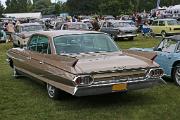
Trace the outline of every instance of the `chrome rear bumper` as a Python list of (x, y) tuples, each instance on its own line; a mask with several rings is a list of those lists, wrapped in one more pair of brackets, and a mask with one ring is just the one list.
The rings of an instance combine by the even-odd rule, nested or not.
[(158, 79), (153, 79), (155, 80), (150, 79), (138, 81), (131, 81), (119, 83), (118, 84), (127, 84), (127, 90), (113, 91), (112, 89), (113, 85), (117, 85), (117, 82), (116, 84), (98, 85), (93, 85), (85, 87), (76, 87), (74, 91), (74, 95), (77, 96), (83, 96), (96, 95), (105, 94), (117, 92), (121, 92), (133, 90), (143, 89), (155, 86), (156, 85), (165, 84), (165, 81), (160, 78)]

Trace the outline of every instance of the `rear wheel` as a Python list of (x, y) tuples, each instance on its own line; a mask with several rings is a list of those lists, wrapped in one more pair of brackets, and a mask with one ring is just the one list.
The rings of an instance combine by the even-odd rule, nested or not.
[(59, 97), (59, 90), (55, 87), (47, 83), (47, 88), (48, 96), (52, 99), (58, 99)]
[(174, 69), (172, 79), (173, 77), (173, 79), (176, 84), (176, 85), (180, 86), (180, 64), (177, 64)]
[(165, 31), (162, 31), (161, 34), (162, 37), (165, 38), (167, 36)]
[(16, 68), (16, 66), (13, 66), (13, 75), (16, 79), (17, 78), (21, 75), (20, 74)]
[(117, 37), (115, 35), (111, 34), (111, 37), (114, 38), (112, 39), (116, 41), (117, 39)]
[(129, 37), (128, 40), (134, 40), (134, 37)]

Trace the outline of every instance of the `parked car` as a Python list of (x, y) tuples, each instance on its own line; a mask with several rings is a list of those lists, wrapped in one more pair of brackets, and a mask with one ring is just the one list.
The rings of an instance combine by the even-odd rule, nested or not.
[(130, 40), (133, 40), (135, 36), (136, 38), (137, 34), (137, 32), (136, 34), (138, 28), (135, 26), (129, 23), (131, 22), (127, 21), (113, 20), (112, 20), (108, 21), (104, 21), (104, 22), (101, 27), (100, 30), (102, 32), (108, 33), (113, 39), (126, 38)]
[[(68, 31), (64, 30), (62, 31), (46, 31), (33, 34), (30, 38), (26, 48), (13, 48), (9, 50), (7, 54), (8, 58), (8, 62), (13, 69), (14, 76), (24, 75), (28, 75), (36, 78), (46, 83), (47, 87), (48, 94), (50, 98), (57, 98), (58, 93), (58, 89), (62, 90), (75, 96), (83, 96), (103, 94), (115, 92), (123, 92), (129, 90), (133, 90), (151, 87), (158, 84), (162, 82), (161, 76), (163, 75), (163, 70), (154, 62), (146, 57), (139, 56), (122, 52), (115, 44), (114, 42), (107, 34), (99, 32), (91, 31)], [(154, 57), (154, 54), (150, 56)]]
[(45, 30), (43, 28), (44, 26), (38, 23), (22, 23), (24, 24), (20, 24), (16, 26), (15, 33), (13, 39), (13, 46), (16, 47), (22, 47), (27, 45), (27, 42), (29, 38), (32, 34), (37, 32)]
[(78, 22), (69, 22), (62, 24), (62, 25), (60, 29), (61, 30), (90, 30), (90, 29), (86, 23)]
[(102, 17), (105, 19), (103, 20), (116, 20), (114, 19), (116, 18), (111, 15), (106, 15)]
[(150, 27), (151, 28), (153, 33), (156, 35), (161, 35), (163, 37), (167, 37), (165, 36), (171, 35), (180, 34), (180, 24), (177, 23), (179, 22), (175, 19), (157, 19), (156, 21), (155, 19)]
[(3, 27), (1, 23), (0, 24), (0, 44), (2, 42), (6, 42), (6, 38), (7, 39), (5, 31), (4, 32)]
[(4, 30), (0, 30), (0, 42), (6, 42), (7, 39), (6, 34)]
[(88, 25), (88, 27), (90, 30), (93, 29), (93, 25), (92, 24), (93, 20), (89, 19), (85, 19), (80, 21)]
[(160, 43), (160, 44), (153, 48), (132, 48), (129, 50), (146, 51), (155, 51), (157, 54), (157, 58), (156, 56), (155, 60), (160, 66), (160, 67), (164, 69), (165, 73), (166, 76), (170, 76), (175, 82), (176, 84), (180, 86), (180, 35), (175, 35), (177, 36), (168, 37), (163, 39)]

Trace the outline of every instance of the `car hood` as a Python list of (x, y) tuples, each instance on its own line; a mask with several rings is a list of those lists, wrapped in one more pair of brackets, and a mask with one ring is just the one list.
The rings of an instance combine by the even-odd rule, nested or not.
[(137, 30), (137, 27), (118, 27), (119, 30), (124, 32), (128, 31), (132, 31), (132, 32)]
[(26, 38), (29, 38), (31, 35), (36, 33), (39, 32), (43, 31), (44, 30), (40, 30), (36, 31), (26, 32), (19, 33), (25, 35)]
[(121, 53), (111, 53), (97, 54), (93, 54), (77, 56), (78, 61), (75, 67), (78, 73), (94, 73), (98, 72), (113, 71), (119, 70), (130, 69), (146, 68), (150, 66), (149, 63), (137, 58), (130, 56), (124, 54), (120, 52)]
[(130, 48), (129, 50), (141, 51), (145, 51), (150, 52), (154, 51), (153, 48)]

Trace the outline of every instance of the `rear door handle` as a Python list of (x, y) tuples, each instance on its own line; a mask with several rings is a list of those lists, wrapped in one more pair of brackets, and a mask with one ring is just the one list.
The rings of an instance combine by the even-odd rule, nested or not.
[(31, 60), (31, 57), (27, 57), (27, 60)]
[(38, 63), (43, 64), (45, 63), (42, 61)]

